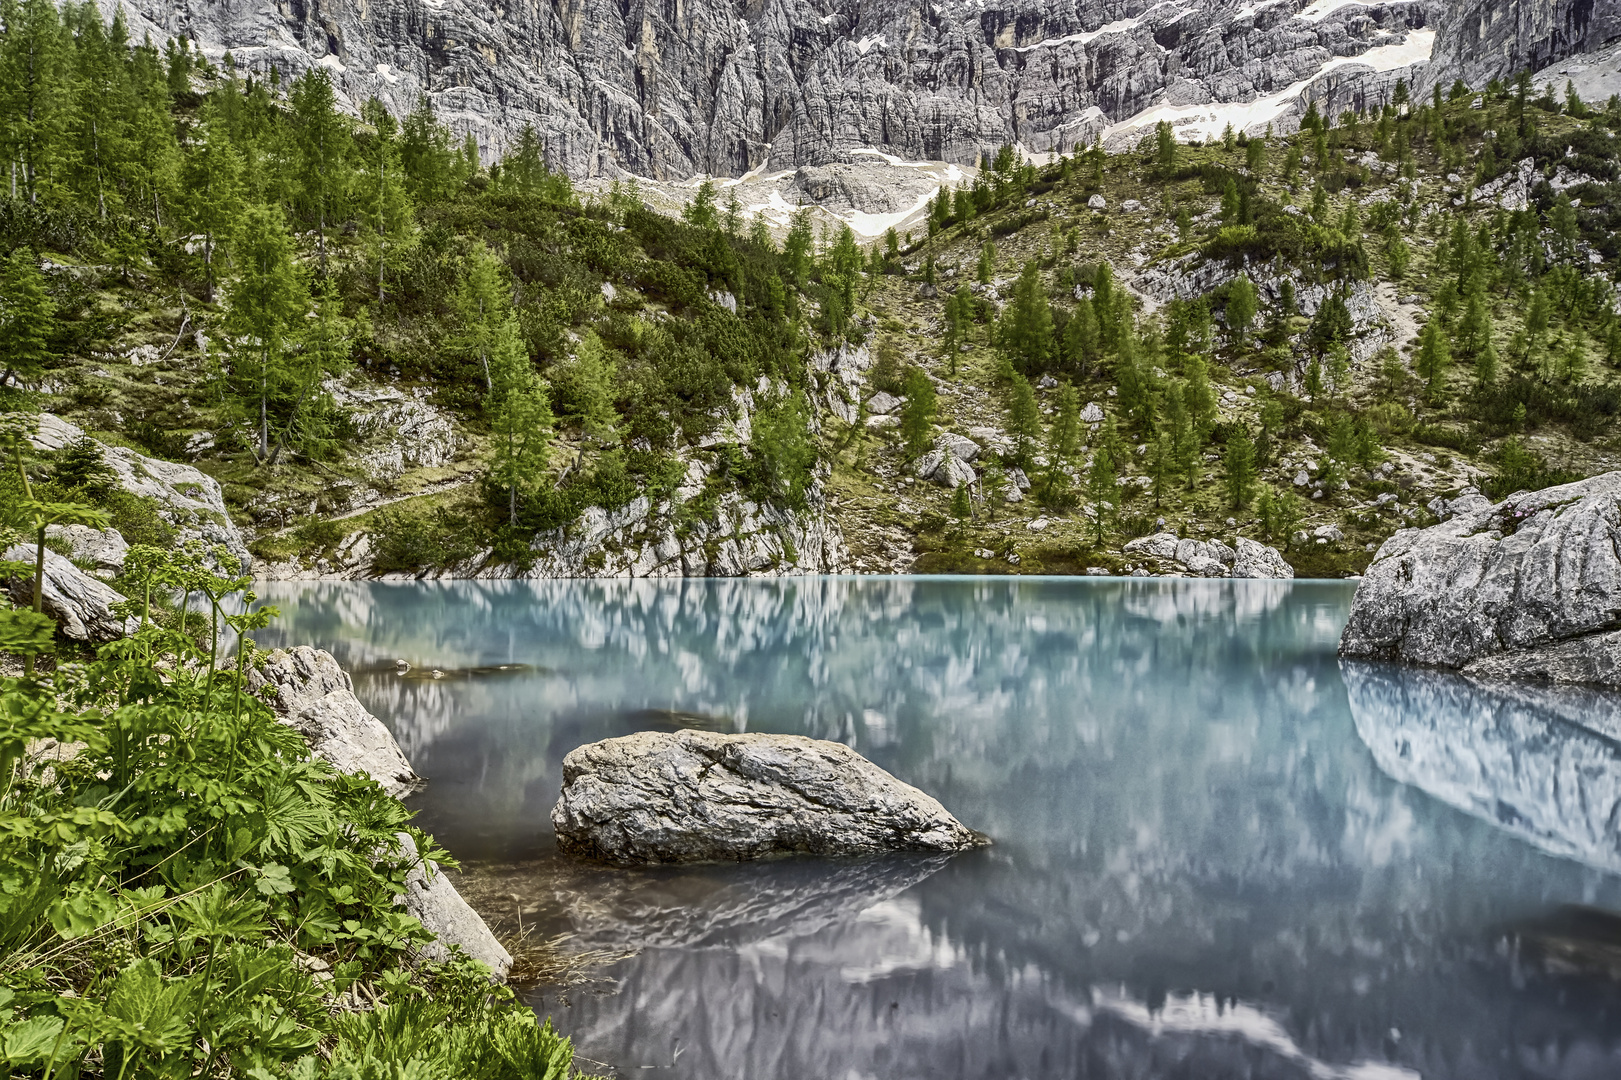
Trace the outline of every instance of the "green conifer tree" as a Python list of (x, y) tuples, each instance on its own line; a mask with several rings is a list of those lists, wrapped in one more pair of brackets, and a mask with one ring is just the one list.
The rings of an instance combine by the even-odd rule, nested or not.
[(497, 328), (491, 350), (492, 388), (487, 395), (486, 412), (489, 417), (494, 455), (490, 473), (493, 484), (506, 491), (508, 525), (517, 526), (521, 492), (534, 489), (543, 477), (555, 425), (547, 386), (537, 375), (524, 346), (516, 317), (509, 312)]
[(905, 401), (902, 408), (900, 430), (908, 455), (916, 457), (928, 449), (937, 412), (937, 398), (932, 382), (920, 368), (914, 366), (908, 370), (904, 380)]
[(511, 312), (511, 294), (504, 265), (486, 244), (477, 241), (472, 247), (467, 258), (453, 305), (458, 323), (452, 346), (481, 365), (487, 395), (494, 391), (492, 359), (497, 334)]
[(0, 277), (0, 361), (4, 366), (4, 376), (0, 378), (0, 386), (9, 385), (15, 380), (26, 383), (36, 382), (42, 377), (51, 355), (48, 343), (57, 310), (31, 248), (15, 248), (6, 258)]
[(363, 170), (357, 190), (357, 197), (376, 268), (377, 302), (383, 303), (386, 271), (391, 264), (396, 265), (409, 250), (414, 242), (414, 212), (400, 159), (396, 123), (381, 102), (372, 97), (362, 109), (362, 116), (375, 129), (375, 135), (361, 156)]
[(1034, 391), (1028, 380), (1018, 373), (1013, 373), (1010, 379), (1006, 409), (1007, 419), (1007, 430), (1014, 440), (1014, 461), (1022, 466), (1030, 461), (1033, 446), (1040, 434), (1040, 411)]
[(288, 390), (290, 356), (296, 345), (298, 326), (309, 309), (309, 295), (293, 263), (293, 240), (278, 209), (256, 205), (245, 212), (233, 243), (237, 275), (230, 285), (223, 325), (230, 341), (230, 366), (221, 381), (225, 394), (255, 426), (255, 456), (260, 463), (268, 462), (271, 452), (271, 404)]
[(242, 208), (241, 177), (242, 164), (231, 141), (228, 126), (211, 99), (204, 102), (195, 131), (196, 141), (184, 164), (183, 210), (188, 226), (201, 237), (205, 299), (213, 300), (216, 282), (219, 245), (236, 233)]
[(313, 66), (294, 83), (290, 97), (291, 111), (298, 161), (299, 203), (314, 220), (318, 256), (322, 272), (326, 274), (328, 257), (326, 236), (329, 224), (338, 218), (348, 185), (352, 152), (349, 124), (337, 111), (335, 94), (327, 70)]

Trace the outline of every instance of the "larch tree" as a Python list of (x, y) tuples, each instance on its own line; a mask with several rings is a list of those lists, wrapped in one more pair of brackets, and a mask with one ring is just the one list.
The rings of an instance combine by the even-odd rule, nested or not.
[(547, 386), (535, 371), (523, 342), (516, 317), (510, 311), (496, 329), (491, 350), (492, 386), (485, 401), (495, 450), (490, 479), (507, 494), (508, 525), (517, 526), (520, 491), (533, 488), (543, 476), (555, 425)]
[(13, 250), (6, 259), (0, 277), (0, 363), (4, 363), (4, 377), (0, 379), (0, 385), (10, 385), (13, 379), (24, 382), (36, 382), (41, 378), (51, 355), (48, 345), (49, 332), (56, 309), (32, 249), (21, 247)]
[(308, 291), (293, 263), (293, 241), (279, 209), (256, 205), (244, 214), (233, 245), (237, 275), (230, 285), (223, 329), (231, 341), (229, 371), (225, 384), (226, 394), (251, 415), (255, 428), (256, 460), (267, 463), (271, 452), (270, 402), (283, 391), (288, 375), (289, 355), (297, 345), (298, 326), (310, 308)]
[(375, 136), (363, 154), (364, 174), (358, 191), (361, 214), (368, 231), (368, 238), (376, 266), (377, 299), (380, 305), (385, 299), (385, 274), (392, 261), (400, 258), (410, 249), (413, 240), (414, 208), (405, 183), (404, 171), (400, 161), (396, 122), (377, 98), (371, 98), (362, 109), (362, 116), (375, 130)]
[(1035, 260), (1029, 260), (1025, 264), (1013, 291), (1013, 296), (1001, 320), (999, 344), (1020, 371), (1027, 374), (1041, 370), (1050, 358), (1053, 341), (1053, 320), (1039, 268)]
[(1022, 465), (1030, 460), (1034, 444), (1040, 434), (1040, 415), (1039, 406), (1032, 386), (1024, 376), (1014, 373), (1010, 383), (1006, 408), (1008, 433), (1014, 437), (1014, 459)]
[(195, 133), (197, 141), (185, 160), (183, 176), (184, 188), (183, 210), (188, 227), (200, 235), (205, 283), (205, 296), (210, 302), (214, 299), (219, 244), (235, 234), (242, 209), (241, 161), (232, 142), (227, 125), (212, 101), (204, 102)]
[(1226, 485), (1231, 504), (1235, 509), (1244, 507), (1248, 503), (1256, 479), (1255, 446), (1247, 430), (1238, 425), (1227, 437), (1222, 460)]
[(1247, 276), (1241, 275), (1230, 284), (1225, 310), (1227, 326), (1236, 343), (1242, 345), (1258, 313), (1259, 302), (1256, 288)]
[(334, 91), (329, 76), (323, 67), (310, 69), (294, 83), (290, 99), (302, 207), (314, 218), (318, 255), (323, 275), (327, 268), (326, 234), (329, 222), (335, 218), (347, 187), (351, 147), (349, 125), (337, 111)]
[(493, 392), (492, 358), (497, 334), (511, 313), (511, 291), (504, 266), (494, 252), (482, 241), (473, 245), (465, 262), (463, 275), (453, 304), (458, 326), (452, 346), (480, 364), (487, 393)]
[(0, 139), (4, 140), (11, 171), (10, 188), (12, 198), (21, 197), (36, 204), (62, 153), (63, 122), (71, 104), (66, 70), (71, 46), (53, 0), (0, 0), (0, 20), (6, 28), (0, 39)]
[(914, 457), (921, 454), (928, 448), (937, 412), (937, 397), (932, 383), (926, 374), (918, 367), (913, 367), (908, 371), (904, 384), (905, 401), (902, 408), (900, 431), (905, 442), (908, 454)]

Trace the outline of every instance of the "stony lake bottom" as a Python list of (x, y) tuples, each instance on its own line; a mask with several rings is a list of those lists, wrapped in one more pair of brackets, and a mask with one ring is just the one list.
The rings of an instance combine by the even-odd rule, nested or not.
[[(1093, 1077), (1408, 1080), (1621, 1077), (1621, 855), (1621, 702), (1596, 692), (1483, 687), (1449, 675), (1338, 661), (1334, 651), (1354, 589), (1343, 582), (917, 578), (277, 584), (263, 590), (284, 613), (260, 644), (307, 643), (333, 651), (430, 784), (414, 801), (421, 824), (464, 861), (480, 907), (540, 934), (569, 933), (569, 948), (632, 952), (585, 986), (529, 989), (526, 997), (611, 1075), (750, 1080)], [(904, 856), (635, 871), (594, 866), (558, 855), (549, 823), (564, 754), (579, 744), (643, 729), (685, 727), (798, 733), (842, 741), (939, 800), (995, 846), (952, 858)]]

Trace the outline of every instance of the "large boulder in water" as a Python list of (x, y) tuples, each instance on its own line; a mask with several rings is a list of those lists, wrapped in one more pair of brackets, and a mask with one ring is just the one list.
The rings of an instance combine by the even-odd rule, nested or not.
[(564, 758), (562, 794), (551, 815), (562, 850), (622, 864), (736, 861), (791, 854), (852, 855), (896, 850), (954, 852), (985, 845), (989, 839), (961, 824), (933, 798), (900, 781), (842, 744), (788, 735), (720, 733), (688, 730), (671, 733), (641, 732), (576, 748)]
[(353, 692), (353, 682), (331, 654), (305, 645), (285, 650), (274, 650), (249, 675), (249, 686), (256, 692), (274, 688), (266, 699), (282, 721), (299, 731), (315, 756), (330, 763), (341, 772), (368, 774), (397, 799), (414, 791), (423, 784), (389, 730), (359, 702)]
[(1621, 686), (1621, 471), (1573, 483), (1515, 495), (1495, 504), (1480, 495), (1462, 497), (1442, 507), (1452, 518), (1431, 528), (1401, 530), (1384, 543), (1359, 584), (1339, 654), (1460, 670), (1476, 676)]

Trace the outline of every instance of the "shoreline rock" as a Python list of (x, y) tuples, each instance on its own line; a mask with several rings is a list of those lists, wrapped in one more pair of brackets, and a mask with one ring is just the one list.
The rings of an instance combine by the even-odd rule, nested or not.
[(1461, 671), (1480, 678), (1621, 686), (1621, 471), (1569, 484), (1516, 494), (1494, 504), (1480, 497), (1448, 503), (1451, 519), (1427, 529), (1403, 529), (1385, 542), (1362, 577), (1339, 648), (1340, 656), (1387, 660)]
[(1194, 576), (1257, 579), (1292, 579), (1295, 571), (1276, 549), (1242, 536), (1237, 537), (1232, 548), (1219, 540), (1203, 541), (1180, 537), (1170, 532), (1160, 532), (1128, 541), (1123, 548), (1123, 553), (1140, 555), (1179, 564)]
[(344, 773), (363, 773), (377, 780), (392, 797), (402, 798), (419, 789), (426, 782), (416, 774), (391, 732), (354, 697), (352, 679), (329, 653), (304, 645), (272, 652), (249, 676), (249, 689), (257, 693), (272, 687), (277, 692), (266, 700), (284, 723), (298, 730), (314, 754)]
[(642, 732), (577, 747), (564, 758), (562, 791), (551, 816), (563, 852), (621, 864), (728, 862), (797, 854), (858, 855), (887, 851), (956, 852), (987, 845), (990, 839), (962, 825), (932, 797), (900, 781), (842, 744), (789, 735), (733, 734), (686, 730), (672, 733)]
[[(275, 688), (267, 700), (282, 721), (300, 732), (314, 755), (346, 773), (361, 773), (374, 778), (393, 798), (403, 798), (426, 783), (415, 772), (390, 731), (354, 697), (352, 680), (331, 654), (306, 645), (271, 652), (249, 675), (249, 689), (256, 693)], [(410, 862), (405, 891), (395, 901), (437, 938), (417, 951), (425, 960), (448, 961), (452, 946), (460, 946), (467, 955), (486, 964), (503, 981), (510, 970), (513, 958), (432, 860), (423, 859), (409, 833), (398, 833), (398, 858)]]

